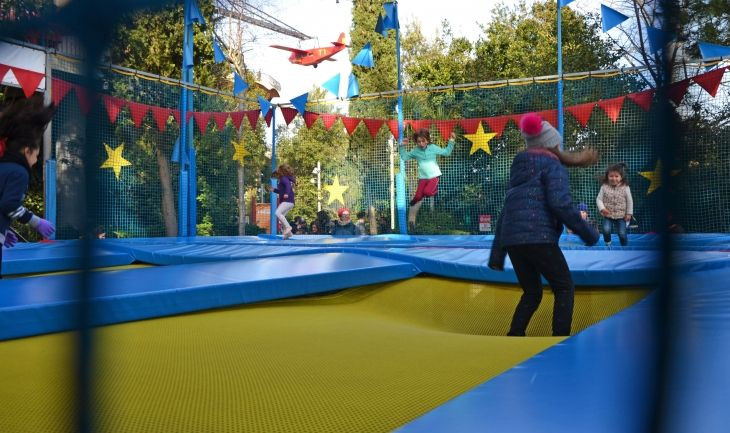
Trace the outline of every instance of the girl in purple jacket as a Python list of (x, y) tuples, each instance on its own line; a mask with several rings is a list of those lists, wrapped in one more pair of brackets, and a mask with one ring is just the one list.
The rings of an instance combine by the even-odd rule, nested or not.
[(294, 196), (293, 185), (295, 182), (295, 177), (293, 173), (293, 169), (287, 164), (282, 164), (272, 173), (272, 177), (278, 178), (278, 183), (276, 188), (272, 188), (271, 186), (267, 186), (267, 190), (275, 192), (279, 195), (279, 203), (275, 213), (282, 226), (283, 232), (283, 239), (287, 239), (292, 236), (292, 228), (286, 219), (286, 215), (294, 206), (295, 201)]

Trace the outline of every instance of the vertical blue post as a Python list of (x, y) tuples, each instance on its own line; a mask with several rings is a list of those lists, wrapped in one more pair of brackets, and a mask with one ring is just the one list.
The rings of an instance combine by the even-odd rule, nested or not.
[[(57, 228), (57, 207), (56, 182), (57, 178), (56, 161), (55, 159), (48, 159), (45, 161), (44, 184), (44, 217), (52, 223)], [(55, 239), (55, 234), (49, 238)]]
[(187, 112), (192, 108), (192, 104), (190, 92), (185, 84), (192, 83), (192, 66), (187, 65), (187, 56), (185, 55), (186, 49), (189, 53), (193, 51), (193, 33), (192, 22), (187, 22), (190, 15), (193, 0), (185, 0), (184, 7), (184, 25), (182, 71), (181, 81), (183, 85), (181, 89), (180, 106), (180, 138), (179, 142), (180, 150), (179, 160), (180, 168), (179, 183), (178, 206), (178, 236), (188, 236), (189, 220), (188, 210), (189, 204), (189, 162), (188, 160), (190, 144), (192, 137), (192, 130), (188, 130), (192, 128), (192, 121), (188, 125), (187, 118)]
[(563, 100), (563, 84), (564, 86), (563, 78), (562, 55), (562, 22), (561, 15), (562, 6), (568, 3), (564, 0), (557, 0), (557, 72), (558, 76), (557, 91), (557, 113), (558, 131), (561, 137), (560, 149), (562, 150), (564, 146), (564, 142), (563, 138), (564, 134), (564, 123)]
[[(270, 108), (272, 116), (271, 121), (272, 137), (271, 160), (271, 172), (273, 173), (276, 169), (276, 136), (275, 113), (275, 106), (272, 105)], [(272, 191), (270, 194), (270, 234), (276, 235), (277, 231), (277, 219), (275, 213), (277, 205), (277, 194)], [(272, 187), (276, 187), (277, 180), (273, 179), (270, 179), (270, 184)]]
[[(396, 202), (398, 217), (399, 230), (400, 234), (407, 234), (406, 207), (405, 174), (405, 163), (403, 159), (399, 159), (399, 172), (396, 178)], [(397, 103), (398, 125), (398, 142), (399, 150), (403, 140), (404, 124), (402, 84), (402, 78), (400, 52), (400, 35), (399, 26), (396, 26), (396, 51), (397, 73), (397, 84), (398, 94)], [(397, 16), (397, 1), (393, 2), (394, 11), (394, 16)]]

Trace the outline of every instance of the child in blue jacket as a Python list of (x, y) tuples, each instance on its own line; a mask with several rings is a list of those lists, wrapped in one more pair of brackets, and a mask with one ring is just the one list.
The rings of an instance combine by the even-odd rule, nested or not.
[[(0, 246), (13, 247), (18, 240), (10, 227), (11, 223), (16, 220), (21, 223), (27, 223), (46, 239), (56, 231), (53, 225), (48, 221), (35, 215), (22, 205), (28, 188), (31, 174), (31, 167), (38, 161), (42, 136), (46, 126), (53, 116), (54, 107), (45, 107), (40, 99), (28, 99), (15, 102), (0, 114)], [(1, 276), (2, 249), (0, 247), (0, 274)]]
[(545, 277), (554, 292), (555, 298), (552, 328), (554, 336), (570, 336), (574, 298), (574, 287), (569, 269), (558, 243), (564, 224), (590, 246), (598, 242), (599, 234), (582, 217), (573, 204), (569, 188), (568, 173), (564, 165), (585, 166), (596, 163), (597, 153), (591, 150), (570, 154), (559, 151), (561, 138), (558, 132), (547, 122), (533, 112), (522, 117), (519, 125), (528, 148), (516, 155), (511, 166), (509, 183), (502, 212), (498, 221), (488, 266), (496, 270), (503, 270), (505, 254), (509, 255), (518, 280), (523, 290), (523, 294), (515, 310), (508, 336), (524, 336), (527, 327), (542, 298), (541, 276)]
[(271, 176), (278, 178), (277, 188), (273, 188), (267, 185), (268, 190), (277, 193), (279, 197), (279, 203), (275, 212), (276, 217), (280, 222), (283, 230), (282, 234), (283, 239), (287, 239), (292, 236), (292, 228), (285, 215), (294, 207), (295, 201), (295, 196), (293, 186), (296, 181), (292, 168), (286, 164), (281, 164)]

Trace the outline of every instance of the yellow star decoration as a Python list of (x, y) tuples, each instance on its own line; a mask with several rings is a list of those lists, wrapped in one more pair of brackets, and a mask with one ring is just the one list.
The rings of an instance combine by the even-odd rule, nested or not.
[(482, 126), (481, 121), (475, 134), (464, 134), (465, 138), (472, 142), (472, 146), (469, 154), (471, 155), (477, 151), (477, 150), (481, 149), (488, 154), (491, 155), (491, 151), (488, 142), (497, 135), (494, 133), (485, 133)]
[[(648, 195), (652, 193), (657, 189), (662, 186), (661, 176), (662, 168), (662, 164), (661, 160), (658, 160), (655, 167), (654, 171), (638, 172), (641, 176), (649, 180), (650, 182), (648, 189), (647, 194)], [(676, 169), (671, 171), (671, 176), (674, 176), (681, 171)]]
[(100, 168), (112, 168), (115, 174), (117, 180), (119, 180), (122, 166), (128, 166), (132, 165), (129, 161), (125, 159), (122, 155), (124, 148), (124, 144), (121, 144), (117, 147), (113, 149), (105, 143), (104, 144), (108, 159), (104, 161)]
[(344, 202), (343, 194), (350, 186), (340, 185), (338, 176), (335, 176), (332, 185), (326, 185), (323, 187), (329, 194), (327, 205), (335, 201), (340, 201), (344, 207), (345, 203)]
[(245, 157), (250, 155), (251, 154), (247, 151), (242, 143), (233, 143), (234, 149), (234, 154), (232, 160), (236, 161), (240, 161), (239, 162), (242, 167), (244, 164), (244, 159)]

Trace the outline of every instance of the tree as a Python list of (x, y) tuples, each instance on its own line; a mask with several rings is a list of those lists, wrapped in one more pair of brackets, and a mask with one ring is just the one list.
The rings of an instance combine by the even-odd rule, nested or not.
[[(471, 64), (470, 81), (485, 81), (549, 75), (555, 75), (557, 71), (557, 46), (556, 1), (549, 0), (535, 3), (528, 9), (524, 2), (511, 9), (503, 3), (494, 8), (494, 19), (484, 27), (484, 39), (475, 43), (475, 61)], [(610, 43), (602, 41), (600, 25), (588, 15), (582, 15), (569, 8), (562, 8), (563, 61), (564, 73), (597, 70), (612, 66), (619, 57)]]

